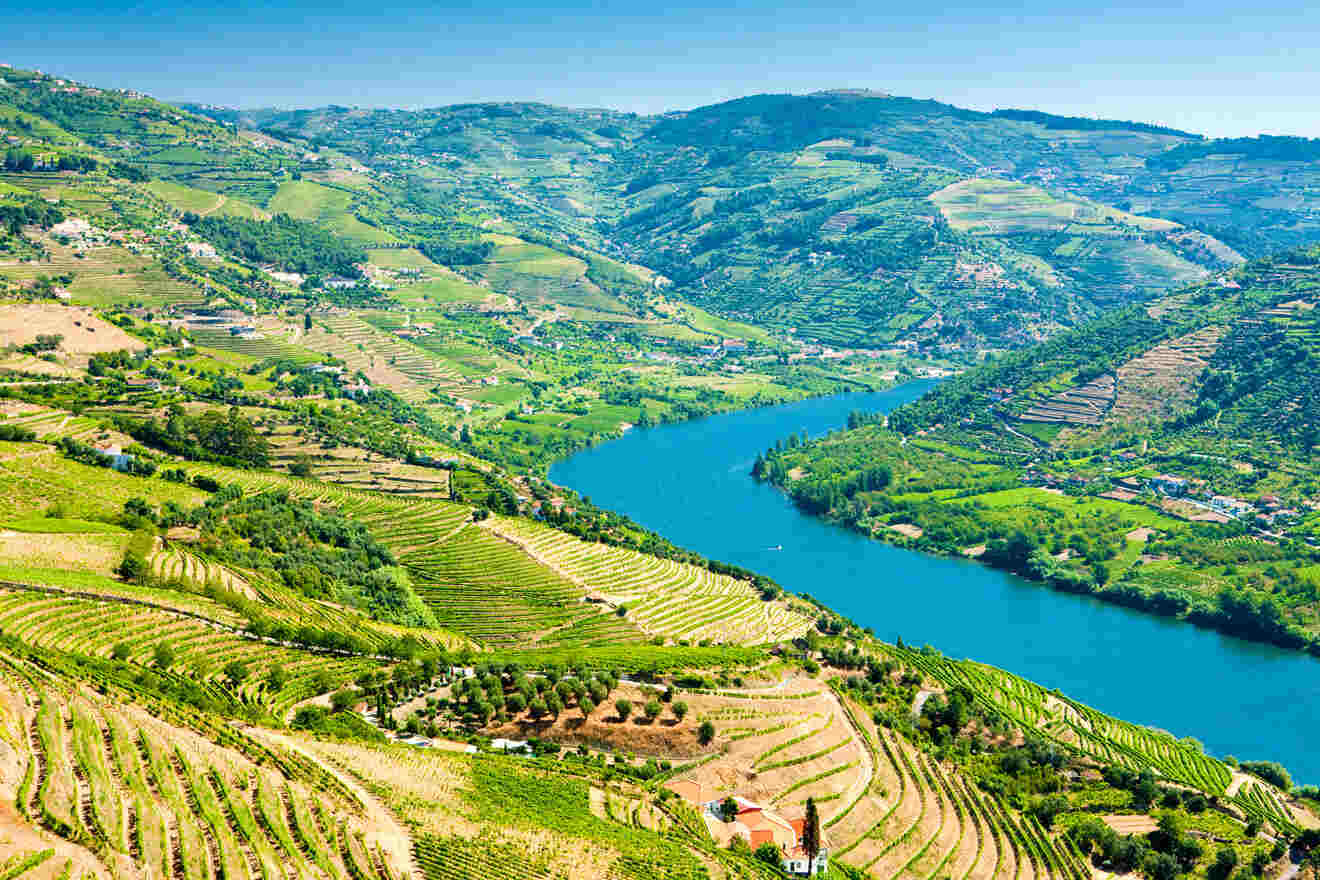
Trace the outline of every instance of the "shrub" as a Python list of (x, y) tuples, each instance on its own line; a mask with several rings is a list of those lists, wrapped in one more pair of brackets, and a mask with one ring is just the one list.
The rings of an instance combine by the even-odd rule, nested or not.
[(174, 650), (170, 644), (166, 642), (162, 642), (157, 644), (153, 650), (153, 664), (162, 669), (167, 669), (173, 665), (176, 659), (176, 655)]

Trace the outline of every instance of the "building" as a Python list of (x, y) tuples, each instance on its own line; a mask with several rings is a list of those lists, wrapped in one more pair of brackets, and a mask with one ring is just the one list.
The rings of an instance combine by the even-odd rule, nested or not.
[(1253, 506), (1245, 500), (1229, 496), (1215, 495), (1210, 499), (1209, 503), (1212, 508), (1237, 518), (1251, 515), (1254, 511)]
[(1167, 474), (1161, 474), (1150, 479), (1149, 484), (1151, 488), (1166, 495), (1177, 497), (1187, 494), (1189, 484), (1187, 479)]
[(813, 875), (826, 870), (828, 866), (828, 850), (823, 847), (812, 861), (801, 845), (806, 816), (799, 808), (787, 816), (739, 796), (733, 796), (737, 811), (729, 821), (725, 821), (723, 811), (724, 799), (713, 795), (710, 789), (692, 780), (670, 782), (667, 787), (700, 807), (702, 817), (717, 845), (726, 848), (734, 838), (742, 838), (754, 850), (766, 844), (776, 846), (781, 854), (781, 866), (786, 872), (802, 875)]
[(491, 746), (493, 750), (516, 754), (532, 754), (526, 741), (513, 740), (502, 738), (496, 738), (491, 741)]
[(134, 459), (133, 455), (125, 453), (120, 444), (107, 442), (94, 444), (94, 449), (103, 457), (109, 460), (110, 467), (116, 471), (127, 472), (130, 468), (131, 463)]

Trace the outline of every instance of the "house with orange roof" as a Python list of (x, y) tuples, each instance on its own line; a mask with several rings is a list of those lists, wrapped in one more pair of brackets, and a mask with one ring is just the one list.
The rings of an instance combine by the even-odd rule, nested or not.
[[(734, 838), (742, 838), (754, 850), (767, 843), (780, 849), (783, 869), (789, 873), (813, 875), (825, 871), (828, 865), (828, 850), (822, 848), (813, 861), (809, 859), (802, 845), (802, 835), (805, 824), (805, 816), (798, 807), (791, 818), (740, 796), (733, 796), (736, 811), (725, 821), (724, 800), (717, 798), (701, 801), (701, 815), (712, 837), (720, 847), (727, 847)], [(679, 793), (698, 794), (702, 786), (695, 782), (685, 781), (687, 785)], [(671, 782), (667, 787), (677, 791)]]

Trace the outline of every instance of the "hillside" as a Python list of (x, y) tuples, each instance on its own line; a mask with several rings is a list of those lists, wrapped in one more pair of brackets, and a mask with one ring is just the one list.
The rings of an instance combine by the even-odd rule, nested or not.
[[(6, 799), (0, 857), (19, 876), (456, 878), (507, 877), (773, 877), (779, 873), (748, 845), (726, 845), (752, 817), (727, 822), (704, 807), (735, 794), (773, 825), (818, 809), (832, 877), (924, 876), (947, 869), (963, 877), (1080, 880), (1099, 870), (1214, 877), (1215, 863), (1231, 857), (1259, 877), (1288, 869), (1287, 838), (1309, 845), (1320, 822), (1271, 764), (1233, 766), (1205, 756), (1194, 742), (1118, 721), (996, 669), (880, 642), (827, 612), (790, 599), (779, 617), (792, 629), (739, 628), (720, 583), (615, 552), (606, 576), (599, 560), (531, 522), (496, 521), (490, 531), (516, 540), (483, 542), (470, 533), (472, 509), (214, 467), (188, 468), (189, 482), (89, 468), (32, 443), (5, 449), (4, 565), (0, 612), (0, 791)], [(396, 555), (447, 630), (392, 627), (312, 596), (311, 585), (242, 565), (204, 510), (280, 510), (311, 492), (319, 514), (348, 513)], [(656, 598), (598, 618), (576, 589), (635, 596), (646, 584)], [(669, 629), (678, 644), (662, 645), (666, 619), (702, 620), (694, 602), (715, 603), (714, 630)], [(133, 573), (115, 561), (152, 546), (148, 569)], [(503, 753), (506, 741), (530, 742), (535, 758)], [(20, 549), (22, 535), (41, 537), (44, 557)], [(253, 552), (262, 534), (231, 518)], [(200, 535), (163, 519), (177, 509)], [(630, 623), (657, 639), (629, 644)]]
[(645, 264), (674, 283), (674, 292), (702, 306), (821, 343), (878, 347), (903, 343), (952, 352), (1025, 345), (1113, 306), (1144, 299), (1219, 268), (1304, 241), (1315, 227), (1315, 206), (1308, 201), (1316, 167), (1304, 150), (1271, 150), (1246, 142), (1225, 142), (1222, 154), (1200, 136), (1140, 124), (1077, 119), (1020, 111), (977, 113), (942, 104), (866, 93), (830, 92), (804, 96), (764, 95), (647, 119), (604, 111), (571, 111), (531, 104), (465, 105), (412, 112), (324, 110), (216, 115), (339, 147), (366, 162), (431, 181), (506, 218)]
[(1317, 510), (1317, 338), (1315, 298), (1320, 288), (1320, 259), (1313, 248), (1258, 261), (1143, 306), (1122, 310), (947, 382), (883, 421), (858, 413), (851, 429), (800, 445), (798, 437), (769, 451), (757, 467), (760, 475), (784, 486), (803, 508), (839, 519), (863, 531), (924, 549), (968, 555), (1069, 590), (1284, 646), (1320, 652)]
[[(0, 67), (0, 131), (9, 144), (0, 178), (0, 880), (578, 880), (772, 880), (816, 857), (824, 877), (893, 880), (1295, 880), (1320, 852), (1320, 797), (1273, 762), (1211, 757), (1196, 741), (1127, 722), (1001, 670), (894, 643), (755, 572), (695, 553), (544, 478), (551, 461), (636, 427), (959, 372), (991, 351), (1051, 339), (956, 377), (885, 424), (859, 413), (853, 430), (771, 451), (757, 466), (809, 508), (929, 549), (978, 549), (995, 564), (1253, 637), (1316, 650), (1313, 459), (1316, 254), (1250, 262), (1202, 231), (1085, 188), (1157, 156), (1172, 176), (1219, 155), (1196, 136), (1137, 124), (998, 113), (854, 93), (762, 97), (656, 118), (519, 103), (417, 111), (181, 109), (141, 95)], [(1296, 149), (1234, 144), (1245, 162), (1303, 162)], [(1068, 179), (1029, 172), (1048, 149)], [(1279, 224), (1303, 229), (1303, 207)]]

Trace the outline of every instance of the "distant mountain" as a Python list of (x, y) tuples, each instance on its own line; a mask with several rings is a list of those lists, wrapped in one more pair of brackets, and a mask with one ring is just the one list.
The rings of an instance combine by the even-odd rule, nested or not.
[(1020, 109), (980, 113), (937, 102), (845, 90), (804, 95), (759, 95), (655, 117), (523, 103), (462, 105), (417, 111), (365, 110), (336, 107), (297, 111), (203, 112), (275, 135), (345, 151), (367, 163), (426, 180), (426, 184), (568, 241), (625, 256), (666, 276), (681, 296), (708, 308), (811, 340), (876, 347), (902, 344), (951, 353), (1024, 345), (1118, 305), (1143, 300), (1251, 257), (1303, 243), (1319, 230), (1313, 196), (1320, 166), (1303, 153), (1248, 149), (1222, 155), (1201, 135), (1142, 123), (1059, 116)]

